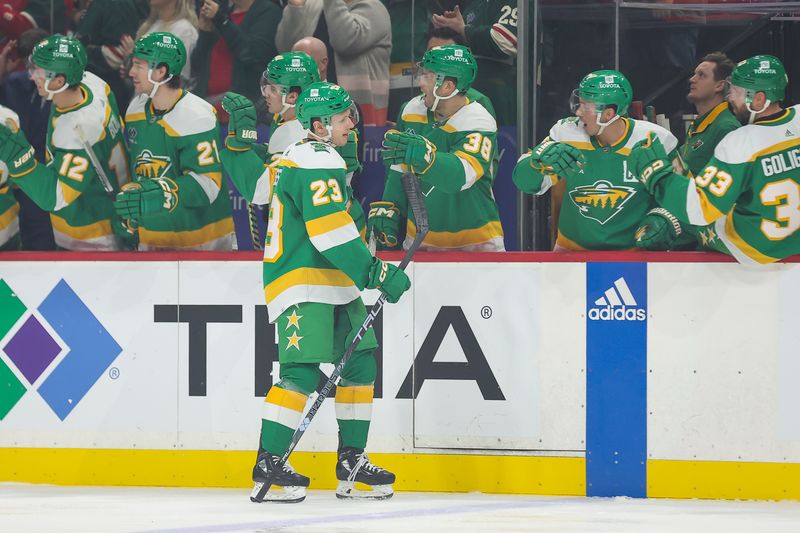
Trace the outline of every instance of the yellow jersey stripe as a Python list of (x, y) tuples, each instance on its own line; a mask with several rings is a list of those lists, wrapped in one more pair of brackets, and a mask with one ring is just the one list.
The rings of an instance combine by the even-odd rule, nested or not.
[(458, 157), (462, 159), (466, 160), (476, 173), (475, 181), (481, 178), (484, 174), (484, 170), (482, 166), (478, 160), (473, 156), (469, 154), (462, 151), (457, 151), (453, 153)]
[(331, 269), (307, 268), (299, 268), (286, 273), (269, 283), (264, 289), (266, 301), (268, 304), (286, 290), (297, 285), (312, 285), (342, 287), (349, 287), (354, 285), (353, 281), (345, 274), (339, 270)]
[(729, 240), (734, 245), (746, 255), (755, 261), (761, 264), (766, 264), (778, 261), (778, 258), (774, 258), (761, 253), (745, 241), (742, 238), (735, 229), (733, 221), (733, 213), (732, 211), (726, 216), (725, 227), (725, 233)]
[(354, 223), (352, 219), (347, 212), (343, 211), (332, 213), (316, 219), (311, 220), (306, 222), (306, 227), (309, 237), (314, 237), (337, 229), (348, 224)]
[[(492, 221), (479, 228), (465, 230), (457, 232), (439, 232), (429, 231), (424, 240), (425, 244), (442, 248), (457, 248), (469, 245), (484, 243), (498, 237), (503, 237), (502, 227), (500, 221)], [(407, 233), (413, 239), (416, 235), (416, 226), (411, 220), (407, 220)]]
[(179, 248), (190, 248), (208, 243), (230, 234), (234, 231), (233, 219), (229, 217), (216, 222), (211, 223), (197, 230), (176, 232), (171, 230), (160, 231), (147, 229), (142, 227), (139, 228), (140, 243), (157, 247)]
[(759, 151), (753, 154), (749, 160), (750, 162), (754, 161), (758, 158), (764, 156), (776, 153), (793, 147), (800, 146), (800, 139), (792, 139), (785, 141), (781, 142)]
[(7, 227), (16, 219), (17, 219), (20, 208), (19, 204), (15, 203), (8, 209), (0, 215), (0, 229), (3, 229)]
[(76, 240), (88, 240), (107, 236), (113, 233), (109, 220), (103, 220), (84, 226), (71, 226), (61, 217), (54, 213), (51, 213), (51, 221), (54, 231), (58, 232)]
[(725, 215), (720, 210), (710, 202), (704, 190), (697, 188), (697, 192), (700, 198), (700, 205), (705, 222), (709, 224)]

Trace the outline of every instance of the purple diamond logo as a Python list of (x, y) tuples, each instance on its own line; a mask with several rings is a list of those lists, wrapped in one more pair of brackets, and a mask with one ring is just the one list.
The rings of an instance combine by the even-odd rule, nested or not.
[(61, 347), (32, 314), (24, 323), (5, 346), (5, 352), (28, 381), (32, 385), (36, 380), (61, 352)]

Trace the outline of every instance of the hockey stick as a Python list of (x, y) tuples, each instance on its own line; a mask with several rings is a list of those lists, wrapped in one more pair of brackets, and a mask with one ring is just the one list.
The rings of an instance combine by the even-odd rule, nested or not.
[[(273, 467), (272, 473), (259, 489), (255, 496), (251, 496), (251, 501), (259, 503), (263, 502), (266, 495), (270, 488), (275, 475), (280, 471), (313, 419), (323, 402), (327, 397), (348, 361), (382, 309), (387, 299), (385, 292), (381, 294), (357, 332), (353, 340), (338, 363), (294, 434), (288, 448)], [(400, 270), (404, 270), (423, 241), (428, 231), (428, 218), (421, 191), (419, 182), (414, 174), (404, 173), (401, 178), (410, 206), (415, 218), (417, 233), (413, 241), (399, 265)]]
[[(87, 138), (81, 124), (75, 124), (74, 130), (85, 152), (86, 152), (102, 186), (112, 201), (115, 199), (116, 195), (114, 189), (97, 156)], [(120, 219), (127, 232), (132, 235), (135, 233), (136, 229), (131, 220)]]
[(255, 204), (248, 203), (246, 207), (248, 215), (249, 227), (252, 245), (254, 250), (262, 250), (263, 248), (260, 242), (260, 234), (257, 217), (255, 212), (256, 208)]

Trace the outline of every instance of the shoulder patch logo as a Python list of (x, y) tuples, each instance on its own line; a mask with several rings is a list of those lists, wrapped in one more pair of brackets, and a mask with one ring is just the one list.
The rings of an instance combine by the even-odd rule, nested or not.
[(167, 156), (159, 156), (155, 155), (149, 150), (144, 150), (138, 155), (135, 166), (135, 173), (136, 175), (152, 179), (164, 177), (171, 164), (171, 159)]
[(633, 187), (611, 185), (610, 181), (600, 180), (591, 185), (577, 187), (569, 192), (570, 199), (575, 204), (582, 216), (596, 221), (603, 225), (620, 212), (625, 204), (637, 193)]

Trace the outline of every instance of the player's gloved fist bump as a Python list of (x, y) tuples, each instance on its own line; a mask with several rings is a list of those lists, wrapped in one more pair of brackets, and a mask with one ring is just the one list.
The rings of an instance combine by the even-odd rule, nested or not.
[(8, 168), (8, 172), (11, 177), (19, 176), (27, 173), (30, 169), (36, 165), (35, 152), (23, 134), (19, 131), (14, 132), (4, 124), (0, 124), (0, 161), (4, 161)]
[(355, 172), (361, 169), (362, 166), (358, 158), (358, 138), (355, 130), (349, 134), (348, 141), (344, 146), (336, 146), (335, 149), (344, 160), (346, 165), (346, 172)]
[(408, 165), (415, 174), (424, 174), (434, 163), (436, 156), (436, 146), (424, 137), (414, 133), (406, 133), (395, 130), (388, 130), (384, 137), (382, 155), (384, 160), (392, 164), (402, 163)]
[(382, 201), (370, 203), (370, 209), (368, 214), (367, 229), (367, 238), (371, 235), (375, 235), (377, 250), (386, 250), (397, 249), (399, 245), (398, 238), (400, 223), (400, 212), (393, 202), (387, 202)]
[(118, 194), (114, 203), (115, 210), (120, 217), (127, 219), (138, 219), (144, 216), (173, 211), (178, 204), (177, 187), (172, 180), (160, 178), (158, 179), (145, 179), (141, 181), (126, 184)]
[(235, 150), (249, 149), (251, 145), (257, 142), (256, 119), (256, 111), (251, 101), (245, 96), (232, 92), (226, 92), (222, 101), (222, 107), (229, 115), (229, 129), (228, 136), (226, 140), (226, 146)]
[(637, 248), (654, 251), (664, 251), (670, 249), (683, 232), (680, 222), (672, 213), (661, 207), (657, 207), (648, 212), (637, 229), (635, 235), (635, 244)]
[(638, 142), (633, 148), (629, 157), (633, 168), (632, 170), (649, 192), (654, 191), (657, 182), (664, 177), (672, 173), (672, 167), (663, 145), (657, 135), (651, 132), (646, 139)]
[(369, 272), (369, 277), (366, 288), (371, 289), (379, 289), (385, 294), (389, 303), (395, 303), (399, 300), (403, 293), (409, 289), (411, 285), (410, 280), (405, 272), (392, 264), (373, 257)]
[(530, 160), (531, 165), (539, 172), (552, 173), (562, 177), (567, 177), (580, 171), (585, 163), (585, 158), (581, 151), (571, 145), (547, 139), (535, 148), (532, 153)]

